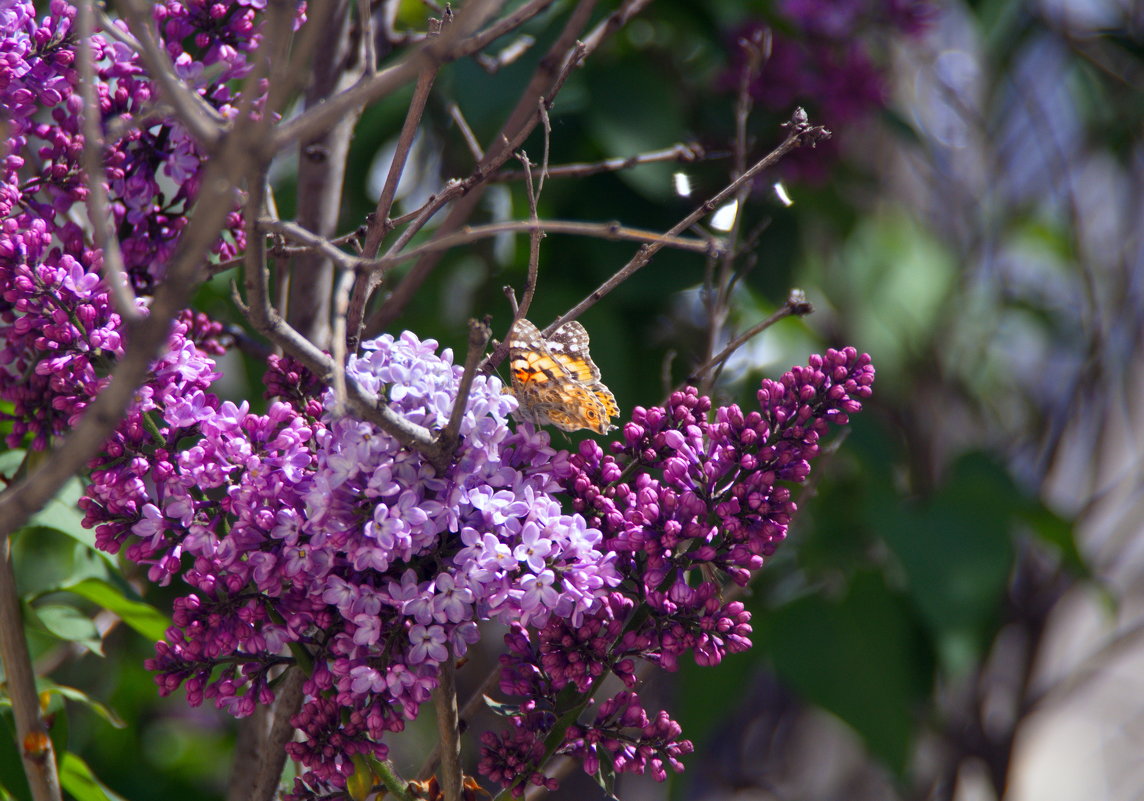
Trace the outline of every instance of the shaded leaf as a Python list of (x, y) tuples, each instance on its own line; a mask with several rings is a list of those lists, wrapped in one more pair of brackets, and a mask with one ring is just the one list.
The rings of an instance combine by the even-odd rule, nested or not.
[(109, 707), (78, 689), (64, 685), (60, 685), (41, 679), (38, 683), (38, 687), (44, 692), (54, 693), (70, 700), (75, 701), (89, 708), (115, 728), (124, 728), (126, 723)]
[(141, 600), (129, 598), (118, 588), (109, 582), (94, 578), (88, 578), (73, 585), (61, 588), (93, 602), (119, 616), (126, 624), (149, 640), (156, 641), (164, 639), (166, 630), (172, 625), (170, 619), (154, 607)]
[(62, 754), (59, 767), (60, 782), (63, 789), (78, 801), (126, 801), (122, 797), (112, 791), (96, 778), (91, 769), (84, 760), (70, 752)]
[(25, 604), (25, 611), (28, 620), (37, 622), (42, 629), (62, 640), (78, 644), (95, 653), (102, 655), (102, 646), (100, 634), (94, 622), (75, 607), (59, 604), (45, 604), (35, 607)]
[(903, 771), (909, 752), (916, 706), (922, 702), (931, 683), (932, 660), (904, 599), (890, 591), (877, 573), (857, 574), (846, 597), (837, 603), (811, 595), (755, 618), (761, 635), (781, 677), (807, 699), (838, 715), (863, 737), (868, 747), (894, 769)]

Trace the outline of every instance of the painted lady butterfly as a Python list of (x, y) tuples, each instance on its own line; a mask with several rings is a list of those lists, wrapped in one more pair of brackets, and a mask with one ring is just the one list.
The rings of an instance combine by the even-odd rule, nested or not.
[(565, 322), (547, 340), (532, 322), (521, 318), (516, 323), (509, 338), (509, 357), (512, 391), (519, 403), (518, 416), (539, 425), (550, 424), (565, 431), (573, 431), (586, 428), (604, 434), (614, 427), (609, 422), (620, 413), (612, 392), (600, 382), (600, 371), (590, 358), (588, 333), (578, 321)]

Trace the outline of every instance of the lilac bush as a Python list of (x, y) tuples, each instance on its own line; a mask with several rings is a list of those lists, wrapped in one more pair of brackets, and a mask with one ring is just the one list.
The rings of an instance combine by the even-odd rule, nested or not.
[[(834, 349), (758, 389), (758, 410), (718, 407), (691, 388), (674, 393), (665, 407), (635, 408), (617, 440), (604, 447), (589, 439), (572, 452), (559, 450), (530, 423), (509, 424), (517, 402), (495, 376), (478, 375), (464, 405), (458, 448), (444, 471), (371, 424), (342, 414), (335, 395), (289, 357), (268, 359), (266, 411), (217, 397), (223, 326), (188, 309), (179, 316), (130, 409), (90, 468), (82, 509), (100, 548), (146, 566), (149, 581), (187, 588), (174, 604), (173, 625), (148, 662), (164, 695), (183, 687), (191, 705), (209, 700), (239, 718), (275, 700), (274, 679), (293, 664), (305, 669), (304, 701), (291, 721), (301, 735), (286, 749), (303, 767), (293, 798), (338, 796), (363, 759), (385, 759), (388, 737), (418, 715), (448, 661), (462, 657), (492, 622), (506, 627), (500, 679), (506, 727), (480, 734), (480, 773), (518, 796), (529, 782), (555, 787), (543, 764), (556, 752), (575, 758), (588, 773), (648, 773), (661, 781), (693, 747), (666, 711), (649, 711), (637, 693), (640, 662), (674, 670), (686, 653), (705, 666), (750, 647), (750, 615), (738, 601), (723, 599), (723, 578), (744, 586), (786, 535), (795, 508), (790, 489), (805, 481), (828, 424), (844, 424), (870, 393), (874, 373), (868, 356)], [(126, 330), (103, 281), (103, 256), (78, 220), (88, 189), (83, 170), (73, 7), (55, 0), (40, 20), (30, 2), (6, 3), (0, 11), (0, 93), (9, 133), (0, 180), (0, 398), (7, 403), (8, 446), (41, 450), (76, 424), (124, 353)], [(91, 38), (98, 112), (106, 134), (103, 160), (112, 218), (138, 309), (145, 314), (196, 196), (203, 156), (178, 122), (152, 119), (156, 90), (133, 50), (109, 34)], [(152, 6), (153, 19), (180, 79), (226, 117), (233, 113), (227, 80), (247, 74), (246, 55), (258, 44), (258, 3), (169, 2)], [(406, 419), (432, 431), (444, 428), (458, 397), (461, 369), (437, 343), (407, 332), (366, 342), (347, 362), (346, 375)], [(212, 254), (229, 259), (246, 247), (237, 210)], [(602, 681), (611, 674), (625, 687), (588, 710)]]

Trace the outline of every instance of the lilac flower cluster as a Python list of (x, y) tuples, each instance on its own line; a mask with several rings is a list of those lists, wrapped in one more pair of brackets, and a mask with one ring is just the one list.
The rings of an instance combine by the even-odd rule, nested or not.
[[(96, 470), (84, 506), (100, 547), (149, 565), (151, 580), (165, 584), (178, 574), (195, 591), (175, 603), (174, 626), (150, 663), (165, 694), (185, 684), (192, 705), (209, 698), (238, 717), (273, 698), (268, 680), (302, 648), (312, 666), (305, 688), (308, 699), (294, 721), (305, 739), (288, 745), (289, 753), (309, 769), (298, 788), (301, 795), (344, 786), (356, 753), (385, 758), (384, 734), (400, 730), (429, 698), (442, 662), (462, 655), (479, 636), (478, 621), (496, 620), (538, 627), (557, 620), (578, 626), (595, 613), (620, 577), (599, 533), (578, 514), (566, 514), (553, 496), (572, 471), (567, 456), (552, 449), (544, 432), (509, 430), (507, 416), (517, 404), (495, 378), (476, 378), (460, 428), (461, 442), (450, 470), (439, 474), (423, 457), (366, 422), (333, 414), (334, 396), (327, 392), (323, 418), (308, 415), (313, 406), (274, 401), (263, 416), (207, 393), (214, 374), (174, 352), (155, 369), (164, 390), (142, 396)], [(406, 334), (365, 343), (362, 356), (350, 360), (346, 373), (411, 422), (436, 430), (446, 426), (462, 372), (434, 343)], [(287, 360), (276, 360), (268, 384), (293, 392), (310, 382)]]
[[(834, 131), (855, 122), (884, 107), (887, 99), (880, 53), (884, 52), (886, 38), (893, 35), (918, 36), (926, 29), (937, 9), (931, 0), (779, 0), (776, 12), (782, 23), (776, 26), (760, 20), (749, 21), (733, 31), (732, 62), (718, 82), (722, 91), (737, 91), (748, 59), (739, 42), (754, 40), (766, 28), (772, 31), (772, 48), (760, 71), (752, 79), (748, 88), (754, 101), (762, 108), (787, 117), (795, 106), (807, 106), (812, 120)], [(820, 181), (837, 153), (836, 139), (822, 142), (813, 154), (794, 152), (782, 168), (807, 179)]]
[[(102, 256), (79, 223), (87, 191), (80, 165), (83, 146), (81, 127), (83, 104), (77, 88), (75, 9), (62, 0), (51, 0), (48, 14), (38, 20), (33, 2), (6, 2), (0, 12), (0, 108), (4, 109), (7, 136), (0, 173), (0, 321), (4, 343), (0, 355), (0, 398), (12, 404), (7, 445), (46, 449), (51, 439), (70, 428), (106, 383), (108, 370), (123, 353), (122, 323), (101, 280)], [(136, 290), (144, 295), (160, 277), (197, 186), (199, 155), (184, 131), (175, 122), (141, 127), (130, 122), (151, 113), (154, 88), (133, 51), (106, 35), (97, 34), (88, 41), (96, 64), (95, 92), (100, 116), (109, 132), (115, 121), (123, 133), (106, 144), (104, 165), (114, 225), (119, 234), (125, 264)], [(221, 257), (232, 255), (244, 244), (240, 217), (232, 214), (227, 235), (214, 250)], [(224, 109), (227, 98), (224, 83), (200, 87), (205, 99)], [(168, 20), (192, 18), (192, 10), (175, 4), (155, 9)], [(172, 333), (171, 351), (182, 351), (189, 341), (186, 331)], [(230, 52), (230, 71), (241, 70), (242, 55)], [(189, 67), (201, 63), (180, 49), (178, 59)], [(227, 29), (216, 23), (209, 39)]]
[(650, 772), (662, 781), (667, 766), (680, 770), (679, 757), (692, 749), (689, 741), (679, 739), (680, 729), (664, 712), (650, 721), (635, 692), (637, 658), (674, 671), (681, 655), (690, 651), (699, 665), (717, 665), (725, 655), (750, 648), (750, 615), (739, 601), (723, 601), (720, 573), (744, 586), (785, 537), (796, 507), (789, 488), (805, 481), (829, 424), (845, 424), (871, 393), (875, 373), (868, 356), (850, 348), (812, 356), (807, 367), (794, 367), (778, 381), (764, 380), (757, 394), (759, 410), (745, 413), (735, 404), (711, 411), (711, 402), (691, 388), (673, 394), (666, 408), (636, 408), (608, 455), (595, 441), (582, 442), (563, 485), (575, 508), (604, 533), (604, 548), (617, 555), (622, 582), (598, 611), (579, 622), (554, 619), (534, 634), (517, 625), (506, 637), (507, 654), (502, 657), (501, 690), (526, 701), (511, 714), (512, 728), (501, 734), (486, 733), (482, 738), (481, 772), (521, 794), (527, 783), (553, 785), (539, 770), (554, 728), (569, 710), (584, 704), (607, 673), (615, 674), (628, 688), (600, 704), (593, 723), (569, 725), (554, 752), (578, 757), (588, 772), (596, 772), (605, 758), (614, 772)]

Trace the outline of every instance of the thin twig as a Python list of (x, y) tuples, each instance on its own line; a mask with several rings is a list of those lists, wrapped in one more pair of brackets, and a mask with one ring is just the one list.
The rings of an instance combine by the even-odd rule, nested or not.
[(481, 146), (458, 105), (454, 102), (448, 103), (448, 112), (460, 131), (470, 153), (473, 157), (474, 161), (479, 163), (484, 157), (485, 151)]
[(361, 271), (385, 271), (400, 263), (434, 252), (509, 233), (526, 233), (540, 232), (581, 236), (614, 241), (629, 241), (651, 243), (697, 253), (723, 253), (723, 244), (716, 239), (702, 240), (661, 234), (656, 232), (626, 227), (616, 222), (604, 223), (552, 220), (513, 220), (476, 226), (467, 226), (450, 234), (433, 239), (422, 245), (394, 255), (371, 260), (361, 259), (357, 265)]
[(468, 323), (468, 347), (463, 371), (448, 423), (438, 439), (443, 449), (450, 452), (454, 450), (459, 440), (459, 431), (477, 369), (491, 335), (489, 324), (491, 319), (487, 316), (482, 320), (470, 319)]
[(479, 51), (500, 37), (516, 29), (552, 4), (555, 0), (530, 0), (512, 11), (507, 15), (473, 37), (471, 41), (466, 43), (467, 47), (471, 48), (470, 54)]
[[(735, 270), (744, 213), (752, 185), (745, 182), (737, 190), (734, 197), (735, 214), (727, 234), (728, 248), (720, 258), (711, 261), (706, 272), (704, 298), (707, 308), (707, 337), (704, 354), (708, 360), (712, 357), (717, 341), (730, 313), (732, 292), (737, 274)], [(771, 51), (771, 40), (769, 28), (753, 31), (750, 37), (740, 40), (739, 45), (743, 52), (744, 65), (740, 73), (735, 110), (735, 134), (732, 178), (739, 176), (747, 170), (748, 136), (748, 125), (753, 105), (751, 84), (761, 70)], [(699, 387), (701, 394), (707, 394), (715, 375), (707, 375)], [(718, 264), (718, 279), (713, 275)]]
[(334, 124), (346, 114), (363, 107), (385, 96), (418, 77), (426, 69), (432, 69), (470, 54), (484, 46), (483, 38), (469, 35), (479, 27), (498, 4), (500, 0), (476, 0), (466, 4), (455, 16), (453, 22), (441, 36), (426, 40), (407, 56), (392, 66), (364, 77), (353, 86), (277, 127), (268, 145), (270, 152), (277, 152), (294, 142), (316, 136)]
[(143, 6), (139, 0), (117, 0), (117, 6), (127, 21), (139, 47), (138, 51), (152, 79), (156, 81), (163, 95), (173, 108), (178, 119), (203, 149), (209, 152), (214, 150), (226, 124), (223, 117), (194, 91), (186, 86), (176, 75), (168, 58), (156, 39), (150, 24), (150, 8)]
[(530, 250), (525, 285), (519, 303), (514, 305), (514, 321), (526, 316), (533, 300), (538, 280), (540, 246), (544, 231), (540, 228), (537, 208), (539, 192), (534, 189), (530, 163), (526, 152), (521, 151), (522, 159), (527, 174), (526, 187), (529, 209), (529, 221), (532, 227), (530, 234)]
[(363, 252), (367, 258), (373, 258), (379, 252), (382, 239), (389, 228), (389, 217), (396, 194), (398, 185), (403, 172), (423, 115), (429, 95), (437, 74), (437, 68), (425, 70), (418, 78), (396, 146), (393, 158), (374, 212), (372, 222), (368, 225)]
[(792, 290), (785, 304), (775, 312), (728, 343), (722, 350), (695, 369), (677, 389), (688, 383), (694, 383), (711, 370), (725, 363), (726, 359), (748, 341), (766, 329), (788, 316), (804, 316), (813, 313), (813, 306), (808, 302), (801, 290)]
[[(675, 236), (692, 226), (735, 194), (740, 186), (749, 182), (757, 175), (775, 164), (796, 147), (815, 144), (829, 137), (831, 133), (823, 127), (810, 125), (805, 112), (799, 107), (788, 123), (783, 124), (791, 130), (785, 140), (769, 154), (758, 161), (721, 191), (700, 205), (667, 232), (666, 236)], [(547, 327), (544, 333), (549, 333), (567, 321), (575, 319), (633, 274), (647, 264), (650, 260), (666, 243), (654, 242), (642, 246), (632, 259), (586, 298)]]
[(491, 75), (495, 74), (505, 67), (515, 62), (529, 50), (535, 42), (534, 37), (523, 33), (494, 56), (487, 55), (482, 53), (477, 53), (475, 59), (484, 71)]
[[(644, 164), (669, 162), (686, 163), (694, 163), (702, 160), (725, 157), (726, 153), (710, 154), (698, 143), (679, 143), (667, 148), (622, 158), (613, 158), (595, 162), (583, 162), (552, 166), (547, 169), (546, 174), (552, 178), (585, 177), (602, 173), (624, 170)], [(524, 170), (499, 171), (488, 179), (493, 183), (516, 181), (524, 178)]]
[[(536, 102), (541, 97), (549, 107), (570, 73), (583, 59), (584, 47), (575, 38), (586, 25), (596, 0), (580, 0), (556, 40), (540, 63), (497, 137), (490, 143), (485, 158), (459, 191), (468, 193), (454, 205), (438, 230), (438, 236), (444, 236), (458, 229), (469, 218), (483, 194), (485, 178), (505, 163), (516, 148), (520, 147), (539, 121)], [(419, 260), (369, 321), (367, 331), (381, 331), (400, 315), (412, 297), (439, 262), (439, 252), (428, 253)], [(394, 254), (398, 250), (396, 242), (386, 255)]]
[(95, 89), (95, 70), (92, 52), (93, 20), (93, 0), (79, 2), (77, 18), (80, 34), (78, 52), (84, 140), (82, 153), (84, 170), (86, 177), (88, 213), (95, 243), (102, 250), (102, 271), (117, 311), (125, 321), (135, 321), (141, 316), (124, 267), (118, 241), (110, 227), (113, 219), (106, 191), (102, 154), (104, 141), (100, 129), (100, 106)]
[(305, 245), (305, 249), (319, 252), (334, 262), (341, 270), (353, 270), (361, 261), (360, 257), (346, 253), (335, 246), (332, 241), (311, 232), (297, 223), (263, 217), (258, 220), (258, 227), (260, 231), (271, 231)]
[[(438, 66), (430, 65), (419, 75), (394, 152), (392, 162), (372, 217), (367, 227), (363, 251), (366, 258), (374, 258), (379, 251), (383, 238), (392, 228), (389, 217), (400, 181), (438, 71)], [(382, 277), (375, 273), (359, 273), (356, 277), (349, 299), (345, 326), (346, 348), (351, 352), (355, 352), (360, 338), (366, 303)]]
[[(338, 368), (333, 358), (322, 351), (290, 325), (274, 310), (269, 301), (264, 240), (258, 233), (257, 211), (262, 191), (252, 188), (248, 200), (247, 233), (248, 245), (245, 275), (246, 303), (238, 295), (233, 300), (257, 330), (299, 361), (323, 382), (332, 382)], [(452, 454), (444, 450), (429, 430), (408, 420), (395, 412), (381, 399), (367, 392), (355, 381), (346, 380), (346, 410), (378, 426), (404, 445), (421, 453), (440, 471), (444, 471), (451, 461)]]
[(583, 40), (585, 56), (594, 52), (602, 43), (650, 4), (651, 0), (625, 0), (619, 8), (596, 25)]
[(376, 74), (377, 70), (376, 34), (374, 28), (373, 17), (370, 0), (357, 0), (357, 7), (359, 22), (361, 27), (360, 34), (362, 42), (362, 50), (365, 74), (370, 75)]

